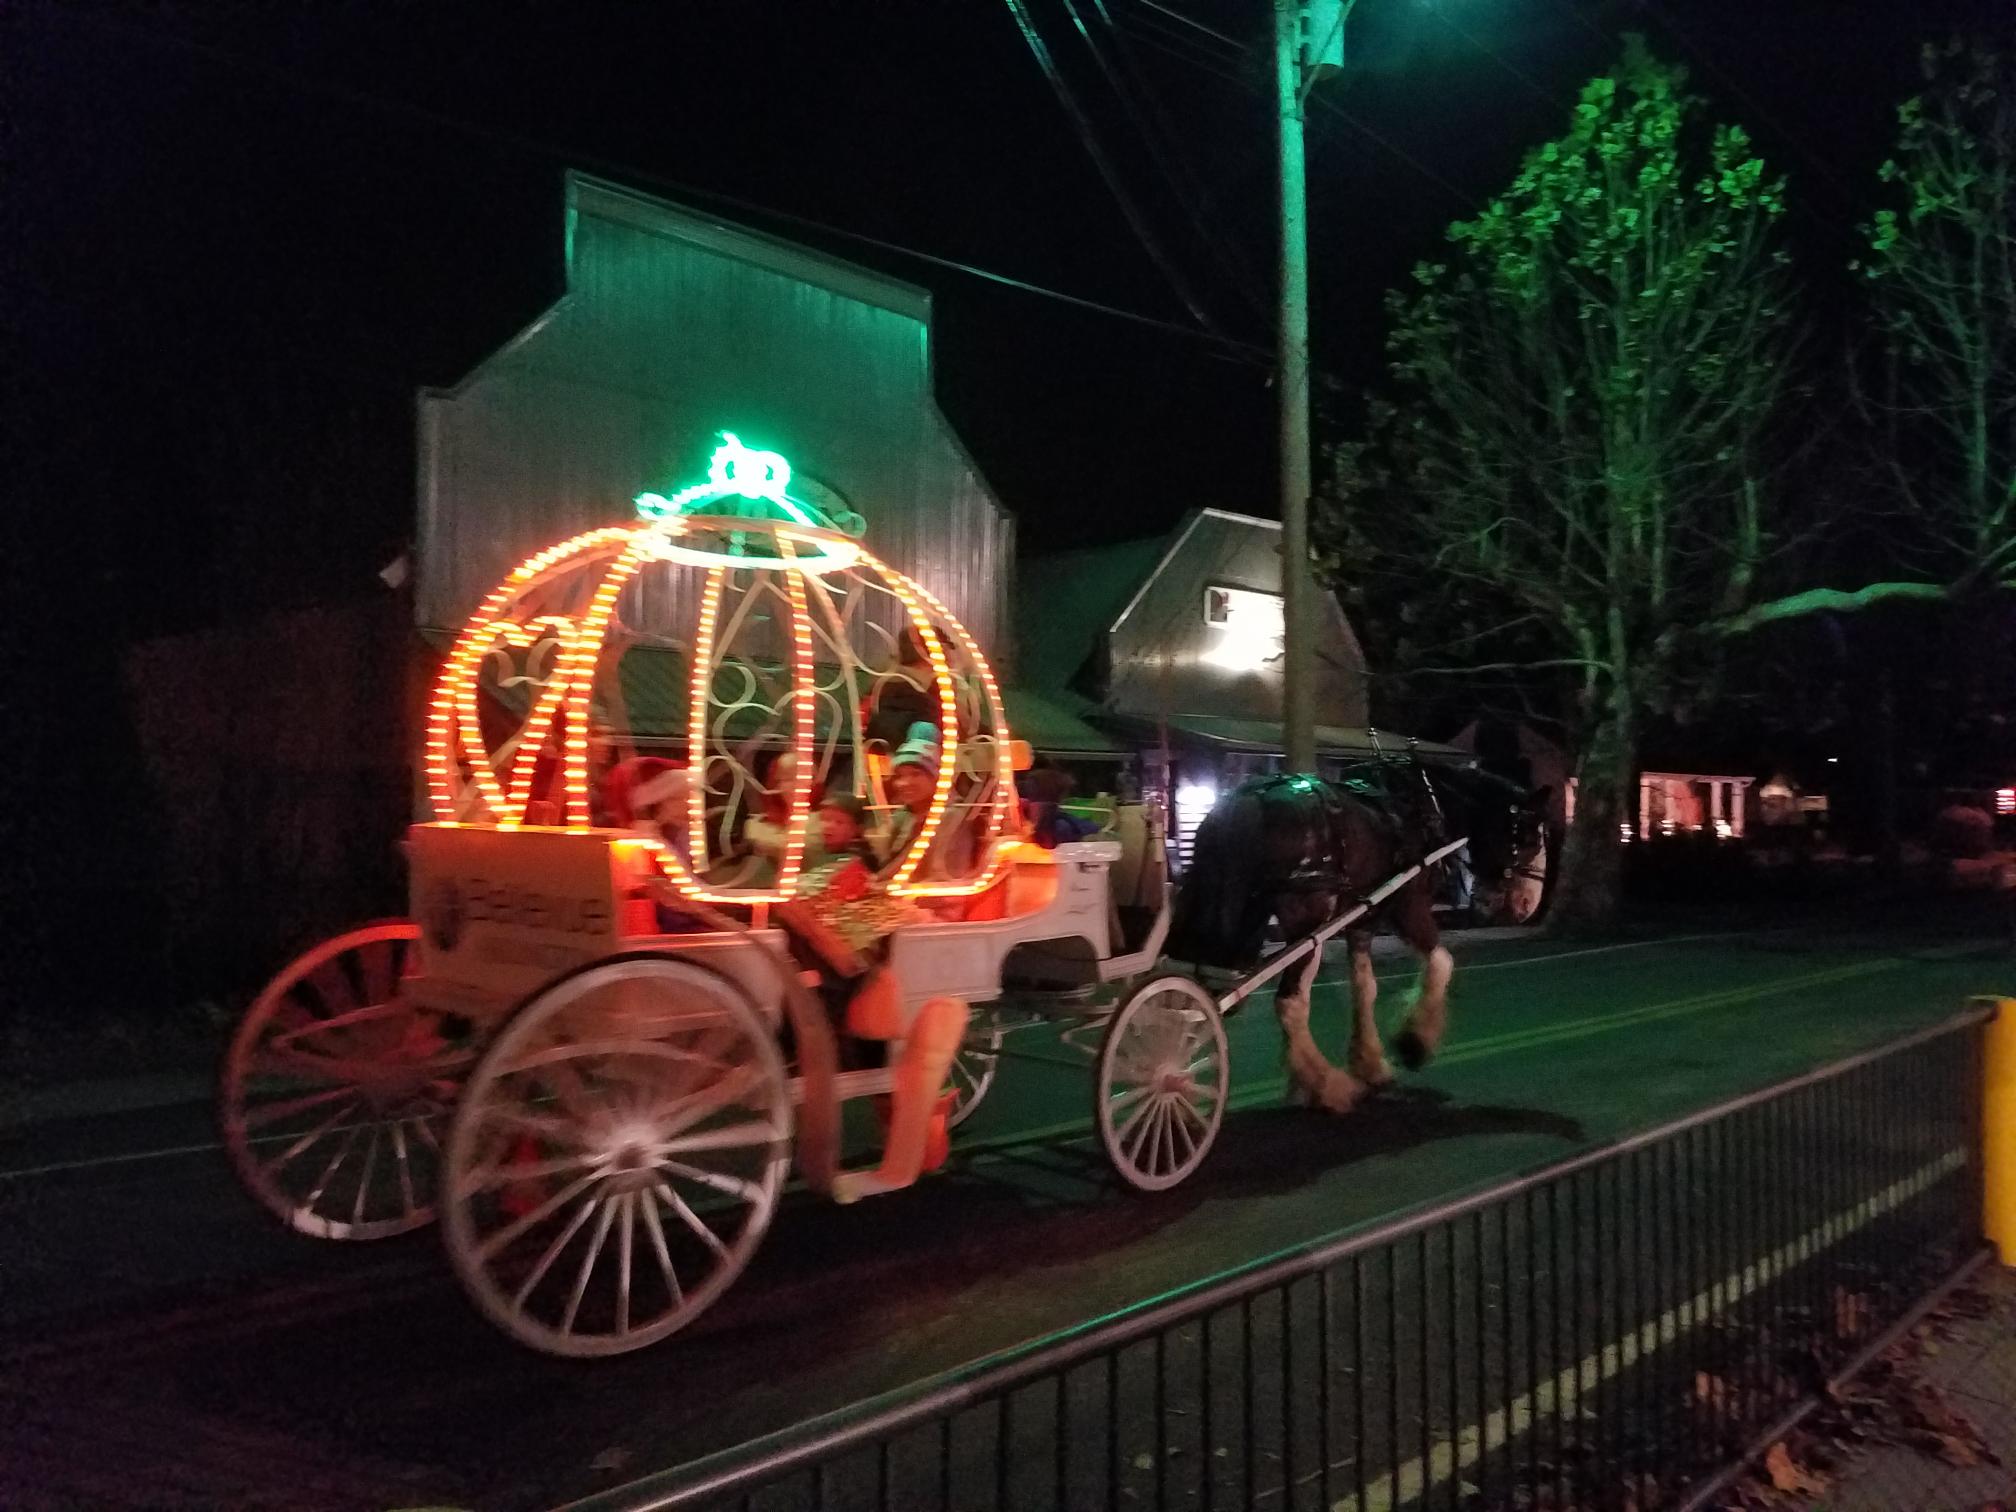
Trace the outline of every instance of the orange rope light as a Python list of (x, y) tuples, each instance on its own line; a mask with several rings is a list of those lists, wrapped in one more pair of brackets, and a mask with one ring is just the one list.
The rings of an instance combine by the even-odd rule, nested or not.
[[(533, 589), (542, 576), (576, 556), (636, 536), (636, 527), (620, 526), (587, 531), (523, 561), (484, 601), (457, 642), (445, 664), (430, 707), (426, 751), (430, 804), (436, 818), (449, 823), (457, 820), (458, 750), (467, 760), (471, 778), (497, 822), (515, 822), (474, 718), (476, 670), (502, 638), (521, 647), (531, 644), (531, 629), (501, 616), (512, 600)], [(531, 626), (569, 627), (561, 634), (563, 661), (570, 642), (571, 625), (564, 616), (550, 615), (533, 619)], [(526, 749), (522, 741), (513, 759), (513, 770)]]
[[(795, 721), (794, 734), (794, 788), (789, 809), (785, 854), (780, 862), (775, 888), (784, 898), (793, 895), (802, 865), (806, 822), (809, 817), (812, 789), (815, 703), (811, 694), (815, 679), (810, 616), (803, 570), (790, 571), (787, 582), (792, 613)], [(787, 558), (795, 554), (790, 542), (780, 540), (780, 549)]]
[[(698, 901), (751, 905), (788, 901), (802, 882), (817, 742), (816, 652), (809, 577), (853, 570), (874, 576), (900, 603), (927, 657), (938, 696), (941, 757), (929, 807), (888, 885), (899, 896), (968, 896), (992, 886), (1002, 873), (1013, 794), (1011, 761), (998, 684), (973, 638), (938, 598), (864, 549), (845, 567), (838, 546), (854, 544), (823, 530), (773, 525), (767, 530), (780, 554), (737, 568), (719, 556), (707, 556), (688, 690), (690, 860), (664, 844), (647, 845), (662, 875), (682, 893)], [(484, 600), (452, 647), (432, 695), (426, 728), (425, 761), (430, 806), (437, 821), (520, 826), (528, 809), (541, 755), (558, 726), (565, 823), (578, 831), (590, 825), (589, 731), (600, 656), (622, 592), (648, 560), (669, 559), (665, 547), (674, 522), (656, 521), (587, 531), (526, 559)], [(710, 865), (706, 821), (710, 705), (725, 593), (731, 570), (785, 573), (795, 699), (790, 747), (796, 758), (785, 847), (772, 888), (708, 887), (700, 878)], [(997, 790), (983, 837), (991, 851), (981, 876), (962, 882), (927, 882), (917, 878), (944, 826), (961, 760), (963, 730), (954, 651), (978, 674), (988, 706), (981, 724), (994, 737)], [(503, 761), (491, 753), (484, 738), (478, 695), (485, 660), (498, 649), (528, 650), (549, 637), (559, 646), (553, 667)], [(532, 599), (558, 570), (591, 565), (581, 558), (612, 550), (585, 608), (533, 612)], [(689, 518), (675, 523), (682, 534), (715, 522)], [(854, 656), (836, 618), (843, 667)], [(734, 529), (763, 531), (761, 523), (735, 519)], [(479, 804), (472, 816), (461, 811), (473, 799)]]

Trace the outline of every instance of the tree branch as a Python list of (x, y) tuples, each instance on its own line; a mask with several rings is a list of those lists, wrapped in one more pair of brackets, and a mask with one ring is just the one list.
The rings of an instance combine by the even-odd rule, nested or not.
[(1710, 633), (1725, 638), (1746, 634), (1764, 624), (1826, 612), (1857, 612), (1881, 602), (1901, 600), (1944, 602), (1952, 592), (1946, 585), (1918, 582), (1878, 582), (1851, 591), (1816, 587), (1752, 606), (1742, 612), (1709, 622), (1704, 628)]

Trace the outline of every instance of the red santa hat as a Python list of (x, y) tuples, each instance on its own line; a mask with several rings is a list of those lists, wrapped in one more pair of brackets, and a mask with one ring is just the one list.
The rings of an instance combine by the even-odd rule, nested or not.
[(612, 818), (619, 826), (630, 827), (662, 803), (683, 801), (690, 791), (690, 775), (687, 769), (663, 758), (641, 757), (626, 761), (613, 768), (606, 781), (605, 798)]

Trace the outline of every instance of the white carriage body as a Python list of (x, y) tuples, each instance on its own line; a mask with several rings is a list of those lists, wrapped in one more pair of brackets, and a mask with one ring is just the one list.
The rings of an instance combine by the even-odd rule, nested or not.
[[(653, 901), (655, 871), (648, 844), (624, 832), (427, 824), (412, 827), (409, 838), (411, 916), (420, 928), (420, 968), (405, 990), (428, 1009), (493, 1024), (560, 976), (619, 953), (674, 951), (731, 977), (772, 1024), (780, 1021), (780, 990), (773, 962), (789, 955), (783, 930), (658, 932)], [(993, 896), (968, 910), (999, 917), (931, 917), (899, 929), (892, 938), (889, 960), (908, 1014), (935, 996), (982, 1004), (999, 996), (1011, 956), (1018, 977), (1047, 985), (1075, 986), (1132, 973), (1134, 955), (1115, 955), (1107, 874), (1123, 853), (1118, 841), (1087, 840), (1055, 847), (1016, 846)]]

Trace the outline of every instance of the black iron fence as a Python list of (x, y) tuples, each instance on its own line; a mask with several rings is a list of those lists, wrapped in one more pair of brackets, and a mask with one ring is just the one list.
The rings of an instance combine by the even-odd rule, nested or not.
[(602, 1512), (644, 1509), (1120, 1509), (1647, 1508), (1680, 1505), (1980, 1251), (1981, 1007), (1909, 1038), (1469, 1195), (1297, 1250), (959, 1372), (578, 1504)]

